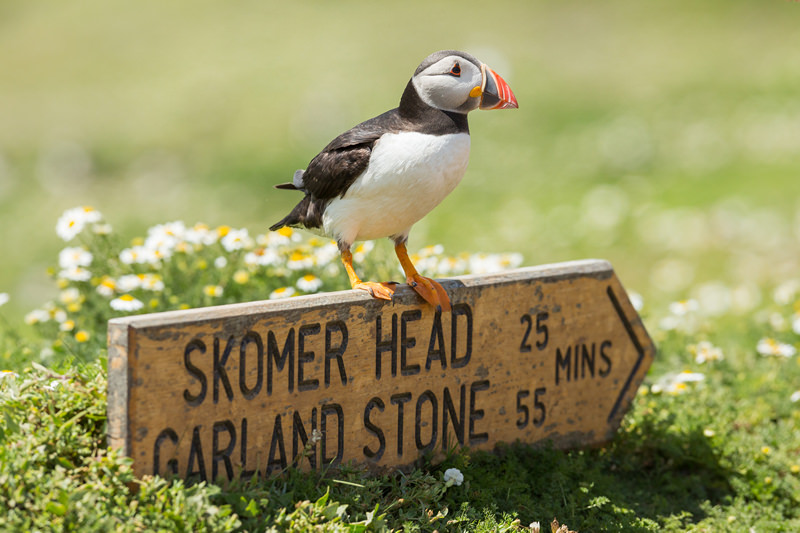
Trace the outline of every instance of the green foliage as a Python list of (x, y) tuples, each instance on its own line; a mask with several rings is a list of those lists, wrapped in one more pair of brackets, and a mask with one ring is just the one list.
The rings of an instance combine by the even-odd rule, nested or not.
[(188, 487), (178, 481), (170, 482), (155, 477), (135, 482), (130, 467), (130, 460), (105, 447), (105, 378), (100, 365), (92, 364), (61, 375), (35, 364), (19, 376), (5, 376), (2, 384), (0, 462), (0, 529), (7, 531), (45, 531), (49, 530), (116, 531), (166, 530), (173, 531), (224, 531), (238, 526), (239, 520), (227, 507), (214, 505), (213, 500), (220, 492), (219, 487), (199, 485)]
[[(800, 412), (795, 408), (800, 372), (796, 351), (800, 329), (800, 283), (791, 280), (774, 287), (769, 298), (750, 311), (755, 318), (744, 328), (735, 309), (709, 314), (693, 300), (672, 303), (666, 310), (644, 308), (644, 316), (661, 352), (615, 439), (600, 449), (567, 451), (508, 443), (492, 454), (455, 450), (438, 466), (423, 461), (417, 469), (373, 475), (348, 465), (334, 471), (303, 473), (293, 470), (268, 480), (236, 481), (224, 487), (151, 477), (134, 480), (129, 460), (106, 447), (104, 324), (108, 318), (124, 314), (259, 297), (282, 287), (295, 287), (308, 271), (320, 272), (325, 282), (307, 286), (310, 292), (345, 282), (336, 261), (319, 259), (323, 243), (299, 239), (287, 231), (278, 244), (263, 236), (243, 239), (239, 249), (219, 237), (239, 230), (213, 230), (205, 244), (186, 247), (190, 233), (173, 222), (174, 239), (158, 258), (134, 264), (123, 260), (127, 252), (113, 243), (114, 233), (78, 233), (85, 251), (92, 253), (91, 278), (77, 282), (54, 270), (56, 283), (71, 296), (43, 306), (28, 338), (5, 328), (6, 346), (28, 346), (28, 360), (0, 377), (0, 530), (326, 531), (527, 531), (529, 522), (547, 523), (554, 516), (575, 530), (594, 531), (775, 530), (795, 531), (800, 525)], [(416, 259), (428, 272), (463, 272), (514, 265), (517, 256), (442, 256), (440, 247), (423, 250)], [(186, 274), (203, 261), (212, 265), (201, 271), (202, 283), (223, 288), (220, 295), (190, 287)], [(375, 261), (365, 248), (360, 269), (387, 276), (392, 267)], [(149, 305), (127, 311), (112, 308), (111, 303), (125, 294)], [(149, 286), (120, 287), (125, 276), (152, 280)], [(262, 266), (246, 258), (275, 252), (275, 260)], [(149, 238), (166, 228), (162, 224), (136, 243), (146, 252)], [(45, 347), (47, 367), (37, 362), (33, 347)], [(460, 486), (444, 473), (457, 468), (465, 478)], [(87, 338), (79, 341), (75, 330), (86, 331)]]
[[(503, 23), (487, 24), (485, 5), (457, 2), (351, 3), (198, 3), (190, 10), (154, 5), (109, 6), (101, 1), (48, 5), (12, 0), (2, 3), (0, 68), (13, 75), (0, 80), (0, 253), (0, 306), (7, 290), (12, 299), (0, 309), (0, 383), (0, 530), (240, 531), (525, 531), (534, 520), (547, 527), (553, 517), (579, 531), (799, 531), (800, 527), (800, 367), (796, 354), (800, 332), (800, 254), (797, 168), (800, 78), (795, 49), (797, 3), (732, 1), (648, 3), (620, 0), (599, 4), (501, 1), (493, 6)], [(468, 174), (450, 198), (413, 229), (412, 242), (441, 242), (450, 250), (518, 250), (530, 265), (586, 257), (609, 258), (622, 281), (645, 296), (644, 318), (660, 352), (616, 439), (599, 449), (567, 452), (509, 444), (494, 454), (457, 451), (442, 464), (374, 476), (354, 468), (218, 486), (132, 476), (128, 460), (107, 449), (105, 438), (105, 322), (115, 316), (268, 298), (272, 295), (346, 288), (346, 278), (326, 242), (248, 235), (239, 246), (221, 239), (241, 231), (221, 223), (262, 228), (284, 214), (298, 196), (270, 193), (337, 133), (394, 105), (416, 62), (435, 49), (455, 46), (477, 53), (509, 81), (522, 106), (514, 112), (476, 113), (470, 120), (475, 139)], [(114, 232), (95, 219), (67, 244), (93, 254), (88, 279), (72, 279), (53, 256), (66, 242), (53, 236), (54, 213), (85, 202), (113, 215)], [(443, 257), (440, 249), (421, 250), (421, 269), (436, 276), (518, 263), (518, 258)], [(379, 242), (357, 267), (364, 278), (399, 278), (389, 245)], [(129, 237), (164, 218), (207, 221), (211, 227), (160, 225), (133, 241)], [(159, 240), (170, 242), (157, 256), (138, 263), (122, 252), (143, 245), (152, 255)], [(463, 486), (446, 485), (443, 472), (452, 466), (464, 472)], [(324, 285), (305, 291), (297, 283), (309, 273)], [(272, 264), (246, 257), (269, 250), (278, 256)], [(47, 264), (57, 288), (40, 292)], [(32, 326), (18, 326), (21, 316), (50, 297), (28, 317)], [(448, 24), (419, 24), (419, 12)]]

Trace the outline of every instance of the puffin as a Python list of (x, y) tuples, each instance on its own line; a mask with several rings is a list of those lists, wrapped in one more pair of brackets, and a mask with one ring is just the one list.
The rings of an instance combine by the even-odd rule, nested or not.
[(366, 291), (377, 299), (391, 300), (396, 288), (396, 282), (362, 281), (354, 270), (351, 248), (356, 241), (371, 240), (387, 237), (393, 241), (395, 252), (409, 284), (421, 297), (439, 312), (452, 310), (449, 297), (440, 283), (419, 274), (408, 255), (406, 245), (411, 227), (439, 204), (460, 182), (466, 171), (471, 146), (467, 114), (476, 109), (488, 110), (518, 108), (516, 97), (503, 78), (471, 54), (454, 50), (443, 50), (431, 54), (422, 61), (405, 87), (397, 107), (359, 124), (335, 138), (302, 169), (295, 171), (291, 182), (275, 185), (277, 189), (300, 191), (305, 195), (286, 216), (269, 228), (272, 232), (286, 226), (306, 229), (335, 240), (352, 288)]

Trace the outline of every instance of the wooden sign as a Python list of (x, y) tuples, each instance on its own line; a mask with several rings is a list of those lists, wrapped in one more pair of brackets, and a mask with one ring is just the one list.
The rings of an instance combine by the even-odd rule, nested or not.
[(121, 318), (109, 321), (108, 402), (109, 442), (133, 458), (136, 475), (157, 474), (209, 480), (273, 475), (293, 466), (309, 470), (351, 461), (376, 468), (409, 465), (425, 454), (438, 454), (456, 446), (490, 450), (498, 442), (551, 442), (561, 448), (600, 444), (611, 439), (654, 358), (654, 346), (608, 262), (592, 260), (522, 269), (498, 274), (462, 277), (442, 282), (453, 303), (452, 313), (437, 313), (406, 286), (399, 287), (393, 303), (374, 299), (360, 290)]

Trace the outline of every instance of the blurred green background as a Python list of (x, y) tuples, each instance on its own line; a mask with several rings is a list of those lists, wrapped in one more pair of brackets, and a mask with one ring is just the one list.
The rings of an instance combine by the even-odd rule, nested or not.
[(271, 186), (288, 179), (339, 132), (394, 106), (419, 61), (436, 49), (457, 48), (473, 53), (507, 79), (521, 104), (519, 110), (471, 114), (472, 158), (465, 180), (446, 201), (411, 231), (410, 249), (441, 242), (448, 253), (520, 251), (529, 265), (590, 257), (610, 259), (623, 283), (652, 301), (707, 295), (753, 301), (767, 282), (798, 276), (800, 261), (800, 3), (783, 0), (548, 2), (541, 1), (271, 2), (267, 1), (199, 2), (36, 2), (4, 0), (0, 7), (0, 289), (12, 295), (4, 314), (14, 319), (57, 293), (45, 273), (64, 245), (53, 232), (57, 217), (68, 207), (91, 204), (127, 239), (142, 235), (150, 225), (175, 220), (247, 227), (252, 234), (262, 233), (300, 198)]

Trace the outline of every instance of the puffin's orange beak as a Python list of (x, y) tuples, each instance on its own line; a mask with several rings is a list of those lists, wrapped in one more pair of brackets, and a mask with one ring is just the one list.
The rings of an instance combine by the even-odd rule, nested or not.
[(482, 72), (481, 99), (479, 107), (486, 110), (514, 108), (518, 108), (518, 103), (512, 91), (503, 78), (483, 63), (481, 67)]

